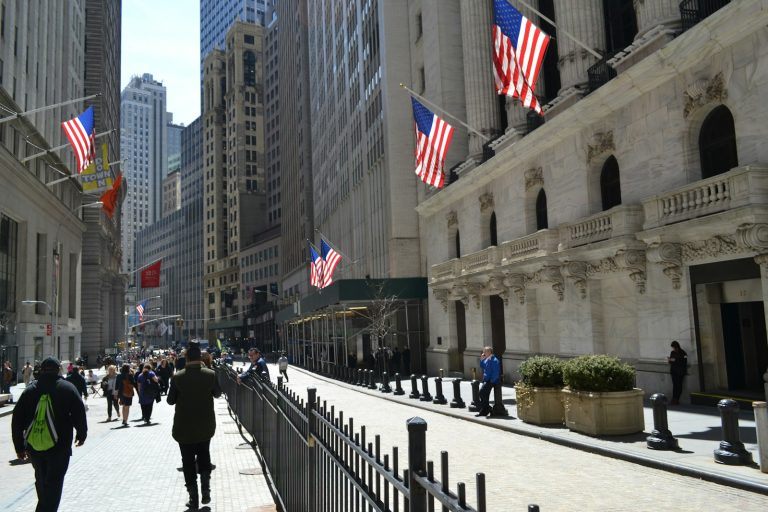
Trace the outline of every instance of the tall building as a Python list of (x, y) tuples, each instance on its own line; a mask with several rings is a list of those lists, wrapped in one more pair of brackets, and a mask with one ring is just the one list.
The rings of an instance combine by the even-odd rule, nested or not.
[(207, 328), (210, 333), (224, 333), (231, 337), (242, 336), (242, 321), (240, 317), (244, 303), (241, 291), (238, 256), (241, 247), (252, 242), (256, 235), (266, 228), (266, 199), (264, 159), (264, 95), (262, 58), (264, 37), (262, 26), (236, 22), (227, 33), (225, 51), (213, 50), (205, 59), (203, 87), (203, 111), (202, 118), (205, 189), (205, 291), (207, 299)]
[[(279, 123), (280, 115), (278, 68), (278, 41), (277, 18), (270, 18), (271, 20), (265, 31), (263, 67), (265, 102), (265, 130), (265, 168), (267, 200), (267, 220), (270, 227), (279, 224), (282, 215), (281, 194), (280, 143), (280, 127)], [(274, 9), (270, 3), (269, 10)]]
[(167, 170), (168, 174), (174, 171), (179, 171), (181, 164), (181, 136), (184, 126), (175, 124), (172, 123), (172, 113), (168, 113), (169, 119), (167, 127), (167, 143), (168, 163)]
[[(162, 207), (162, 216), (164, 217), (177, 210), (181, 207), (181, 174), (178, 169), (169, 173), (162, 183), (163, 192)], [(180, 161), (180, 153), (179, 155), (179, 163)]]
[(166, 96), (166, 90), (162, 83), (155, 81), (152, 75), (146, 73), (141, 76), (135, 76), (121, 93), (121, 128), (120, 137), (121, 157), (125, 176), (132, 189), (124, 204), (122, 221), (123, 231), (123, 259), (122, 266), (124, 273), (134, 276), (134, 272), (137, 268), (134, 253), (135, 233), (160, 219), (162, 212), (162, 180), (166, 177), (168, 164)]

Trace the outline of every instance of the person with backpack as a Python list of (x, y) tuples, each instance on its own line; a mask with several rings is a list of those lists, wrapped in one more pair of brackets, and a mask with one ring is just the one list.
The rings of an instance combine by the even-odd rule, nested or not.
[(142, 373), (137, 377), (137, 382), (139, 393), (139, 402), (142, 412), (142, 418), (147, 426), (149, 425), (154, 403), (157, 398), (159, 402), (160, 391), (159, 380), (152, 368), (150, 364), (145, 364)]
[(39, 377), (26, 387), (13, 411), (12, 422), (12, 436), (15, 450), (19, 460), (31, 460), (35, 473), (35, 483), (38, 499), (37, 511), (52, 512), (58, 509), (63, 489), (64, 479), (72, 453), (73, 427), (76, 431), (75, 446), (82, 446), (87, 436), (87, 423), (84, 405), (76, 388), (60, 376), (60, 361), (50, 356), (41, 363)]
[(136, 387), (131, 369), (129, 364), (123, 364), (119, 375), (117, 376), (115, 386), (118, 392), (118, 402), (122, 407), (123, 426), (128, 428), (128, 418), (130, 406), (132, 405), (132, 399), (135, 393)]

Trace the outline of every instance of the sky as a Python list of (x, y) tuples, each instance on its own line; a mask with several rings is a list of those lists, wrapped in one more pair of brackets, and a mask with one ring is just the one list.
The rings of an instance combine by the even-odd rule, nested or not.
[(150, 73), (156, 81), (162, 82), (167, 91), (167, 111), (173, 113), (173, 123), (187, 125), (200, 115), (199, 34), (199, 0), (129, 0), (122, 3), (121, 89), (126, 87), (132, 76)]

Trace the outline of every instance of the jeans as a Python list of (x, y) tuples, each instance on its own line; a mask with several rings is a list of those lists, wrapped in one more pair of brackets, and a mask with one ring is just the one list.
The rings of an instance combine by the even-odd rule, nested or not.
[(64, 479), (70, 459), (70, 455), (65, 448), (56, 447), (45, 452), (30, 451), (30, 457), (35, 473), (35, 485), (38, 498), (38, 502), (35, 512), (57, 512), (62, 494)]
[(210, 454), (209, 450), (210, 444), (210, 439), (204, 442), (189, 444), (185, 444), (179, 443), (182, 459), (183, 472), (185, 481), (188, 487), (196, 485), (197, 480), (196, 475), (198, 471), (202, 474), (210, 474)]
[(150, 402), (149, 404), (143, 405), (145, 404), (140, 404), (140, 405), (142, 412), (142, 418), (144, 421), (149, 422), (152, 414), (154, 402)]
[(487, 381), (484, 381), (479, 392), (480, 404), (480, 414), (490, 414), (490, 395), (493, 389), (497, 385)]
[(673, 402), (679, 402), (680, 397), (682, 393), (683, 387), (683, 381), (686, 374), (678, 373), (672, 373), (671, 376), (673, 384)]
[(120, 416), (118, 402), (116, 397), (113, 397), (111, 392), (107, 391), (106, 399), (108, 404), (108, 416), (111, 420), (112, 414), (112, 408), (114, 408), (115, 414), (118, 419)]

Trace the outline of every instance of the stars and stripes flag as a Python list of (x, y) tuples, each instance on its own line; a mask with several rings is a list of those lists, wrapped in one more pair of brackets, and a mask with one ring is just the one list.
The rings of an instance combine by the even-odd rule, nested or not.
[(62, 127), (75, 153), (77, 164), (77, 174), (82, 173), (89, 165), (95, 161), (95, 131), (93, 107), (89, 107), (82, 114), (68, 121), (62, 122)]
[(325, 240), (321, 239), (321, 255), (323, 262), (322, 288), (329, 286), (332, 282), (332, 276), (336, 267), (340, 262), (342, 258), (340, 254), (331, 247)]
[(411, 96), (416, 133), (416, 168), (415, 172), (424, 183), (439, 188), (443, 186), (445, 175), (444, 171), (445, 157), (453, 135), (454, 128), (421, 104), (421, 103)]
[(138, 303), (136, 306), (136, 310), (139, 314), (139, 322), (143, 322), (144, 320), (144, 314), (148, 299)]
[(323, 259), (318, 254), (312, 244), (309, 244), (310, 255), (311, 259), (310, 264), (310, 285), (318, 288), (322, 288), (323, 263)]
[(530, 108), (538, 113), (543, 114), (535, 94), (535, 88), (541, 66), (550, 38), (517, 10), (505, 0), (494, 0), (493, 51), (493, 64), (497, 94), (519, 98), (523, 106)]

